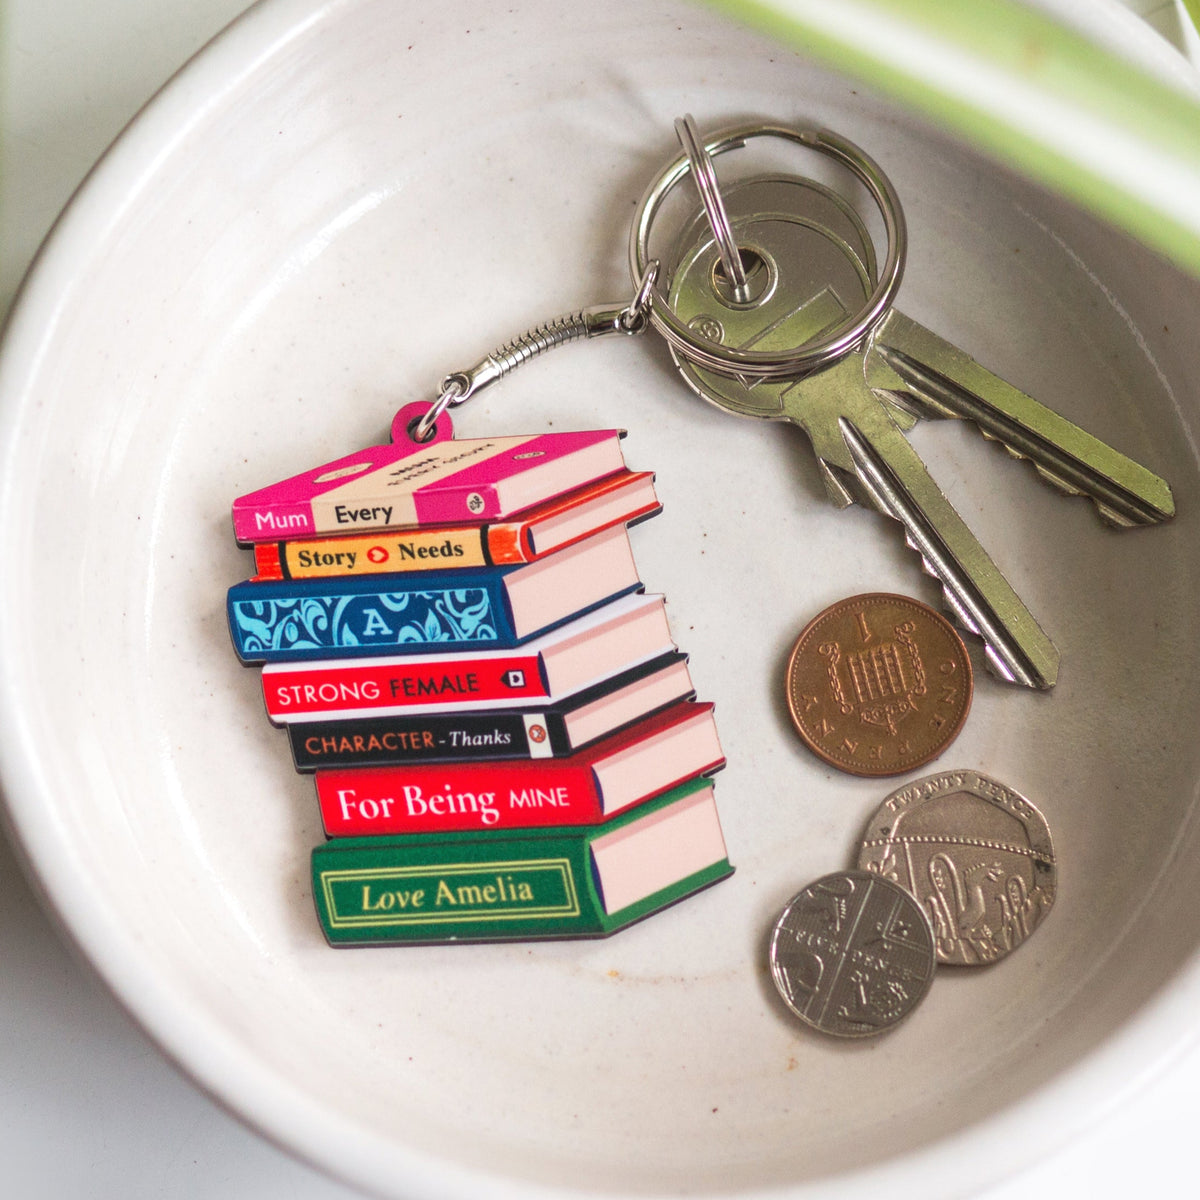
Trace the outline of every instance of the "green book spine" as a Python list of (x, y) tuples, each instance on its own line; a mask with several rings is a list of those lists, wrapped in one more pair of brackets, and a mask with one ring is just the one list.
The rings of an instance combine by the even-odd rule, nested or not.
[[(598, 826), (499, 833), (483, 831), (337, 839), (314, 849), (312, 856), (313, 891), (320, 923), (332, 946), (600, 937), (633, 923), (731, 874), (711, 799), (712, 782), (700, 777)], [(678, 814), (693, 827), (706, 824), (694, 857), (683, 873), (609, 913), (605, 908), (603, 876), (591, 847), (619, 830), (650, 837)]]

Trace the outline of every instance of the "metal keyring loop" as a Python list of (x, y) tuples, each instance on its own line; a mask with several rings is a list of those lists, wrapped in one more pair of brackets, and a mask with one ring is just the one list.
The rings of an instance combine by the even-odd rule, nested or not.
[(649, 309), (652, 292), (658, 276), (660, 265), (658, 259), (651, 259), (638, 282), (637, 290), (629, 305), (622, 310), (617, 319), (624, 332), (634, 334), (644, 331), (649, 319)]
[(462, 375), (457, 373), (446, 377), (442, 382), (439, 395), (429, 410), (420, 418), (411, 422), (407, 431), (412, 440), (421, 444), (426, 442), (433, 436), (438, 419), (451, 407), (456, 407), (470, 397), (470, 382)]
[[(726, 130), (713, 135), (704, 146), (711, 157), (758, 137), (782, 138), (829, 156), (852, 172), (868, 190), (884, 221), (888, 249), (878, 283), (860, 312), (851, 320), (796, 350), (786, 352), (754, 351), (725, 346), (702, 337), (676, 316), (658, 285), (651, 289), (650, 320), (655, 329), (685, 358), (695, 364), (724, 375), (745, 375), (763, 380), (801, 377), (843, 356), (865, 338), (892, 305), (902, 278), (907, 242), (906, 226), (899, 197), (885, 173), (864, 151), (846, 139), (826, 131), (760, 124)], [(642, 279), (649, 257), (648, 248), (650, 227), (668, 193), (692, 169), (686, 153), (671, 160), (650, 185), (638, 206), (630, 235), (630, 265), (634, 280)]]
[(712, 160), (699, 136), (693, 117), (689, 113), (675, 121), (675, 131), (687, 156), (690, 169), (715, 240), (724, 270), (735, 299), (743, 301), (748, 298), (747, 280), (744, 266), (732, 232), (717, 180)]

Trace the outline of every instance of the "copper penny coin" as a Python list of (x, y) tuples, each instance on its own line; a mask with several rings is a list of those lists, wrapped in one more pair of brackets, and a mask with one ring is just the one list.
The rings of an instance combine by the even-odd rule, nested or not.
[(926, 605), (908, 597), (882, 592), (849, 597), (825, 609), (802, 631), (790, 655), (787, 670), (787, 698), (793, 722), (805, 744), (824, 761), (854, 775), (877, 777), (904, 773), (934, 760), (958, 734), (969, 711), (973, 689), (971, 664), (962, 640), (947, 620)]
[(775, 923), (770, 940), (769, 957), (773, 980), (787, 1007), (804, 1022), (827, 1034), (843, 1037), (865, 1037), (886, 1031), (907, 1016), (927, 994), (936, 966), (932, 930), (927, 915), (907, 891), (877, 874), (851, 870), (823, 876), (791, 899)]
[(858, 866), (900, 885), (916, 897), (932, 921), (938, 961), (949, 964), (987, 964), (1006, 956), (1030, 936), (1051, 909), (1056, 895), (1056, 862), (1049, 829), (1043, 815), (1029, 800), (999, 781), (970, 769), (933, 774), (913, 781), (887, 797), (870, 821), (859, 853)]

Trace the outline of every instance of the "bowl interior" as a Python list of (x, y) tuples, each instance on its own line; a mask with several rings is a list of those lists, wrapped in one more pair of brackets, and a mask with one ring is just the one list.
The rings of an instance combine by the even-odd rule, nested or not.
[[(10, 816), (49, 899), (128, 1005), (203, 1084), (296, 1150), (381, 1191), (471, 1194), (506, 1184), (614, 1192), (826, 1187), (874, 1165), (904, 1194), (940, 1194), (951, 1176), (930, 1167), (949, 1145), (979, 1149), (953, 1180), (995, 1178), (1052, 1136), (1029, 1117), (1015, 1146), (1007, 1125), (1049, 1087), (1086, 1116), (1122, 1086), (1118, 1054), (1099, 1086), (1077, 1087), (1080, 1066), (1111, 1046), (1163, 1051), (1185, 1028), (1139, 1020), (1163, 988), (1189, 986), (1199, 927), (1195, 820), (1200, 705), (1194, 379), (1200, 376), (1198, 286), (1131, 242), (793, 53), (699, 10), (647, 3), (582, 7), (396, 6), (376, 3), (265, 6), (171, 88), (100, 168), (46, 251), (10, 329), (4, 373), (4, 764)], [(800, 1029), (774, 995), (764, 951), (774, 915), (810, 879), (853, 863), (861, 828), (895, 782), (853, 779), (822, 767), (791, 734), (780, 682), (793, 637), (824, 604), (859, 591), (901, 591), (936, 604), (938, 591), (888, 520), (830, 506), (798, 430), (722, 415), (686, 390), (654, 336), (570, 347), (529, 366), (455, 415), (461, 434), (623, 426), (630, 466), (656, 470), (665, 513), (632, 533), (646, 587), (663, 593), (702, 698), (714, 700), (729, 765), (716, 787), (735, 877), (606, 941), (332, 952), (319, 934), (307, 880), (308, 853), (322, 836), (314, 797), (263, 713), (256, 672), (237, 665), (223, 620), (224, 590), (253, 571), (230, 533), (232, 497), (384, 438), (393, 412), (525, 327), (570, 308), (628, 297), (627, 225), (643, 187), (675, 147), (672, 118), (690, 110), (705, 130), (756, 118), (826, 125), (864, 146), (892, 177), (905, 204), (911, 243), (900, 307), (1017, 384), (1171, 481), (1180, 515), (1166, 527), (1115, 532), (960, 423), (922, 424), (912, 441), (1064, 654), (1059, 686), (1039, 695), (978, 675), (973, 713), (935, 770), (967, 765), (1003, 779), (1042, 808), (1060, 856), (1057, 908), (1029, 945), (991, 970), (941, 970), (925, 1003), (896, 1033), (868, 1044), (836, 1044)]]

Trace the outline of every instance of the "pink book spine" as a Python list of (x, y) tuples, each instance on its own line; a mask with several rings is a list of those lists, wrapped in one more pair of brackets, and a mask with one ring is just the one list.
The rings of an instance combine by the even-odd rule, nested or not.
[(232, 507), (235, 537), (240, 543), (306, 535), (317, 532), (312, 510), (313, 500), (345, 483), (347, 479), (386, 466), (411, 454), (412, 449), (393, 444), (370, 447), (236, 499)]
[(311, 504), (302, 502), (295, 504), (283, 504), (261, 505), (243, 509), (233, 508), (234, 531), (236, 540), (241, 543), (280, 540), (315, 533)]
[(453, 439), (452, 425), (448, 414), (439, 419), (433, 438), (418, 445), (407, 436), (407, 425), (426, 411), (430, 405), (417, 403), (405, 406), (395, 416), (392, 428), (393, 443), (368, 447), (235, 499), (231, 507), (236, 541), (246, 543), (302, 536), (319, 532), (312, 508), (312, 501), (342, 486), (348, 481), (418, 454), (439, 443)]
[[(550, 477), (540, 492), (535, 486), (521, 507), (588, 482), (606, 472), (590, 470), (594, 462), (568, 478), (554, 471), (555, 464), (619, 436), (615, 430), (568, 432), (517, 437), (452, 440), (449, 418), (440, 418), (434, 438), (418, 445), (403, 431), (413, 410), (423, 411), (428, 405), (409, 405), (396, 416), (401, 435), (391, 444), (366, 448), (235, 499), (231, 510), (237, 541), (250, 543), (323, 533), (506, 518), (511, 512), (502, 502), (498, 486), (520, 475), (533, 480), (541, 470)], [(433, 476), (422, 484), (421, 475)]]

